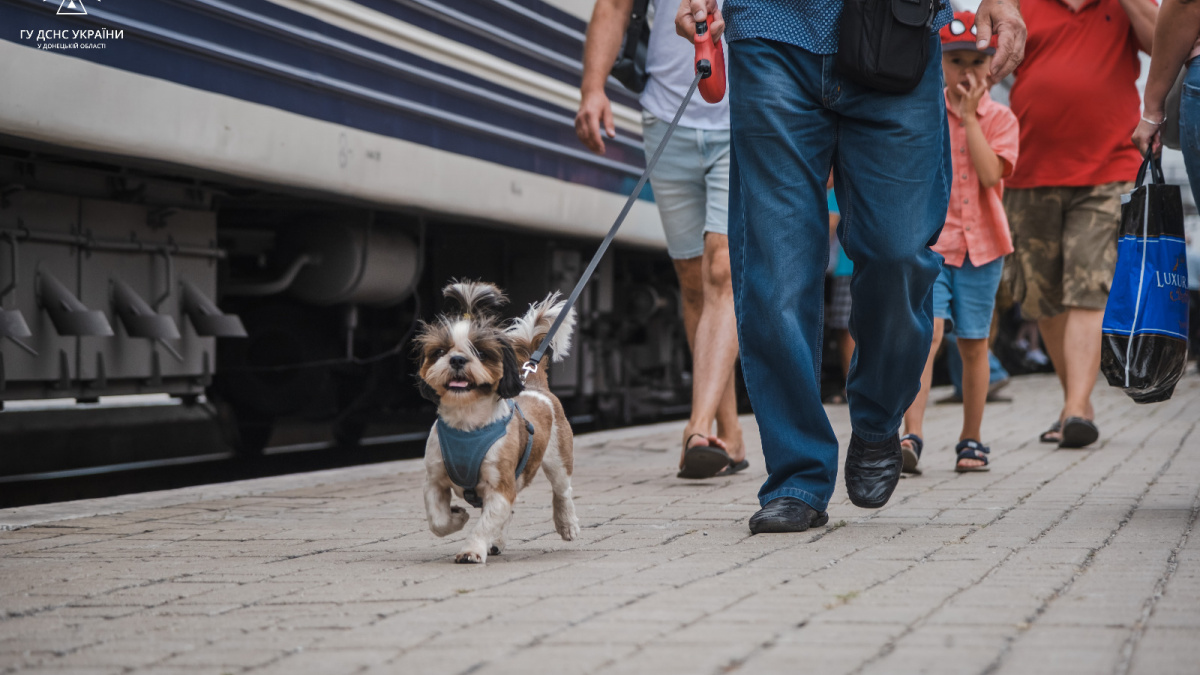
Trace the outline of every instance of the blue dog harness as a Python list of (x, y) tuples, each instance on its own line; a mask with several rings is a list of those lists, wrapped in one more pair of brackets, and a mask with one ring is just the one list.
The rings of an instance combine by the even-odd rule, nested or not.
[(436, 424), (442, 456), (447, 473), (453, 483), (463, 488), (464, 499), (474, 508), (482, 508), (482, 501), (475, 489), (478, 483), (481, 465), (489, 449), (506, 434), (507, 426), (514, 413), (520, 416), (528, 433), (524, 451), (516, 470), (516, 477), (520, 477), (530, 457), (533, 442), (534, 428), (524, 415), (514, 400), (508, 415), (485, 426), (471, 431), (463, 431), (450, 426), (439, 417)]

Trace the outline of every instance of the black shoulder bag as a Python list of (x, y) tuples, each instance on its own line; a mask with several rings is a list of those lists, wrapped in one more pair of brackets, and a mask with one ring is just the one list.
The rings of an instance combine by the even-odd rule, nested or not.
[(633, 93), (641, 93), (644, 89), (649, 76), (646, 71), (646, 64), (650, 32), (647, 15), (649, 0), (634, 0), (632, 11), (621, 49), (611, 71), (612, 76)]
[(838, 74), (860, 85), (888, 93), (908, 93), (919, 84), (928, 63), (931, 28), (941, 0), (845, 0), (841, 20), (838, 51), (835, 64)]

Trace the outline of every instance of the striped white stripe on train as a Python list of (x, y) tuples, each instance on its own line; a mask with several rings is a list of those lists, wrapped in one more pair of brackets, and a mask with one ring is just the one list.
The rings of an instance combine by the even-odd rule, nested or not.
[[(0, 56), (8, 94), (0, 102), (0, 134), (111, 155), (361, 200), (383, 206), (415, 208), (546, 231), (591, 236), (604, 232), (644, 165), (631, 96), (613, 91), (622, 133), (604, 158), (587, 153), (574, 137), (573, 122), (582, 20), (536, 0), (115, 0), (87, 3), (88, 15), (58, 16), (51, 4), (35, 0), (0, 0), (0, 23), (22, 30), (121, 29), (125, 38), (91, 50), (41, 51), (16, 30), (0, 35)], [(619, 238), (624, 242), (659, 247), (662, 240), (654, 205), (640, 200)]]

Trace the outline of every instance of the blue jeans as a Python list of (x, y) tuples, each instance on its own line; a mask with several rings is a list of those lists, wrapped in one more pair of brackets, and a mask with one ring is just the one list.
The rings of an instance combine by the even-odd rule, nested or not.
[(1200, 204), (1200, 58), (1195, 58), (1188, 65), (1183, 88), (1181, 93), (1180, 128), (1181, 149), (1193, 196), (1197, 204)]
[(819, 380), (823, 326), (823, 283), (829, 255), (827, 202), (823, 186), (832, 166), (841, 217), (837, 236), (854, 265), (850, 330), (858, 343), (846, 389), (854, 432), (867, 442), (879, 442), (897, 434), (903, 413), (916, 396), (932, 336), (932, 288), (943, 259), (930, 249), (944, 223), (949, 197), (950, 153), (938, 36), (930, 37), (932, 53), (922, 81), (914, 91), (903, 95), (882, 94), (843, 80), (833, 70), (834, 57), (817, 55), (791, 45), (763, 39), (738, 40), (729, 44), (732, 139), (729, 242), (743, 373), (758, 422), (769, 476), (758, 494), (762, 505), (779, 496), (797, 497), (819, 511), (826, 509), (837, 477), (838, 441), (821, 404)]

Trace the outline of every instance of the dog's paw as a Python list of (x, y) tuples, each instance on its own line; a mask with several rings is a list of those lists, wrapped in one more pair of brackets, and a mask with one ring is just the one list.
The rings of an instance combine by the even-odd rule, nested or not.
[(474, 551), (462, 551), (455, 556), (455, 562), (459, 564), (478, 564), (486, 562), (486, 556)]
[(466, 510), (458, 506), (451, 506), (450, 532), (456, 532), (462, 529), (468, 522), (470, 515)]
[(450, 507), (448, 517), (445, 516), (439, 517), (436, 512), (430, 515), (429, 520), (430, 529), (433, 534), (439, 537), (444, 537), (459, 531), (463, 529), (467, 523), (470, 517), (467, 511), (457, 506)]
[(568, 522), (556, 523), (556, 530), (564, 541), (572, 541), (578, 537), (580, 532), (580, 526), (577, 518), (571, 518)]

